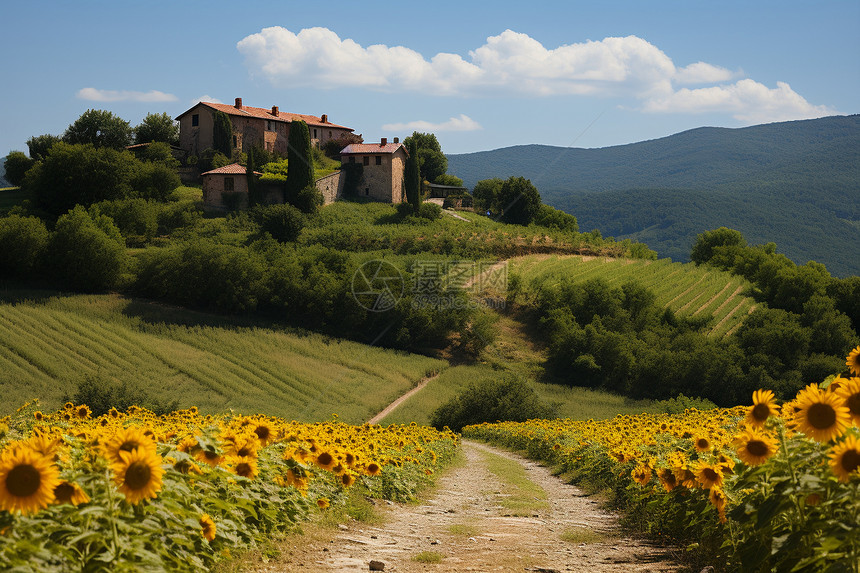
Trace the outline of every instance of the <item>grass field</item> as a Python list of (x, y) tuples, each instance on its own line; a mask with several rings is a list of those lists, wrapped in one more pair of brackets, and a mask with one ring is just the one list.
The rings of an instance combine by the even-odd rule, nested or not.
[(510, 259), (508, 272), (520, 275), (527, 290), (539, 281), (550, 280), (560, 280), (563, 276), (577, 282), (600, 278), (613, 286), (621, 286), (625, 281), (635, 280), (656, 294), (658, 304), (670, 308), (680, 317), (710, 317), (710, 335), (722, 337), (734, 331), (754, 308), (755, 302), (750, 295), (754, 286), (743, 278), (711, 268), (679, 263), (666, 259), (652, 261), (595, 257), (544, 255), (532, 255)]
[(77, 382), (90, 375), (140, 388), (163, 403), (178, 400), (180, 407), (196, 405), (204, 412), (220, 412), (231, 408), (242, 413), (261, 413), (304, 421), (328, 419), (335, 413), (346, 422), (361, 423), (416, 384), (424, 375), (445, 368), (445, 362), (423, 356), (387, 350), (300, 331), (275, 330), (212, 315), (168, 307), (114, 295), (57, 296), (53, 293), (26, 292), (30, 300), (20, 300), (21, 293), (0, 292), (0, 416), (37, 396), (46, 410), (58, 407), (64, 394), (72, 394)]

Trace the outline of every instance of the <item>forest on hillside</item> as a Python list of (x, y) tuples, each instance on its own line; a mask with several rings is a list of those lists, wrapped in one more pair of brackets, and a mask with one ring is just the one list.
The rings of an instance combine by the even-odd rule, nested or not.
[(860, 207), (855, 199), (860, 180), (860, 116), (854, 115), (755, 126), (741, 129), (700, 128), (657, 140), (600, 149), (578, 149), (531, 145), (449, 157), (449, 169), (470, 186), (487, 177), (502, 177), (514, 172), (530, 179), (540, 190), (543, 201), (576, 216), (582, 230), (598, 228), (604, 234), (646, 242), (661, 255), (685, 262), (697, 233), (722, 226), (738, 229), (753, 243), (775, 242), (798, 265), (813, 260), (823, 263), (837, 276), (860, 275)]

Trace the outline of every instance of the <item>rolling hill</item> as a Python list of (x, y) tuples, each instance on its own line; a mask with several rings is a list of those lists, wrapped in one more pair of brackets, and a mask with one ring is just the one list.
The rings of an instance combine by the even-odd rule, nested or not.
[(539, 145), (516, 146), (492, 151), (448, 156), (449, 172), (461, 177), (469, 187), (481, 179), (519, 175), (529, 178), (539, 189), (544, 202), (576, 215), (582, 230), (599, 229), (603, 234), (642, 241), (661, 255), (685, 262), (697, 233), (724, 225), (741, 231), (751, 243), (775, 242), (780, 250), (801, 265), (811, 259), (825, 264), (837, 277), (860, 273), (860, 114), (762, 125), (738, 129), (703, 127), (656, 140), (599, 149), (564, 148)]

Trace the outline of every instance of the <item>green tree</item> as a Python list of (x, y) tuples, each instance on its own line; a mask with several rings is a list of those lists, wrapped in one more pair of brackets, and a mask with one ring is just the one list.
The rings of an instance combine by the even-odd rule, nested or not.
[(446, 173), (438, 176), (433, 182), (437, 184), (457, 187), (463, 187), (463, 180), (460, 178)]
[(91, 144), (75, 145), (60, 142), (53, 146), (44, 160), (37, 163), (28, 173), (23, 186), (33, 191), (39, 205), (46, 211), (55, 215), (64, 213), (78, 204), (88, 206), (95, 202), (131, 196), (133, 192), (132, 181), (139, 171), (140, 162), (129, 152), (105, 147), (99, 148)]
[(483, 212), (489, 211), (492, 212), (498, 212), (498, 196), (504, 181), (499, 178), (493, 178), (478, 181), (473, 189), (474, 205), (477, 210)]
[(288, 172), (285, 190), (285, 197), (287, 202), (295, 205), (302, 190), (314, 184), (314, 168), (310, 134), (307, 124), (300, 120), (291, 121), (288, 142)]
[(289, 204), (263, 206), (259, 205), (251, 210), (251, 215), (260, 226), (261, 232), (269, 233), (274, 239), (280, 242), (288, 242), (295, 241), (305, 224), (305, 217), (299, 209)]
[(714, 249), (718, 247), (742, 247), (746, 246), (746, 241), (740, 231), (735, 230), (724, 227), (702, 233), (698, 235), (692, 248), (690, 257), (692, 262), (700, 264), (710, 261), (714, 254)]
[(529, 180), (522, 177), (511, 177), (504, 182), (499, 191), (498, 202), (501, 212), (501, 218), (502, 222), (524, 225), (528, 225), (538, 213), (541, 203), (540, 195), (537, 189)]
[(48, 152), (53, 145), (63, 140), (58, 136), (48, 134), (44, 134), (39, 136), (34, 136), (27, 140), (27, 144), (30, 158), (34, 160), (41, 160), (47, 157)]
[(434, 133), (423, 133), (415, 131), (411, 136), (404, 139), (404, 144), (408, 149), (411, 142), (415, 142), (418, 149), (418, 155), (419, 169), (421, 174), (422, 180), (431, 181), (435, 181), (440, 176), (446, 173), (447, 169), (447, 159), (442, 152), (441, 147)]
[(213, 146), (216, 151), (229, 158), (233, 156), (233, 133), (232, 124), (229, 115), (220, 111), (215, 111), (213, 117), (214, 124), (213, 127)]
[(115, 287), (128, 264), (128, 257), (122, 235), (109, 217), (102, 215), (93, 218), (82, 206), (78, 206), (59, 217), (54, 234), (48, 247), (50, 267), (58, 287), (89, 292), (97, 292)]
[(85, 112), (73, 123), (67, 128), (62, 140), (71, 144), (91, 144), (96, 147), (106, 147), (120, 150), (131, 144), (133, 131), (129, 123), (109, 111), (89, 109)]
[(44, 255), (50, 238), (50, 234), (42, 220), (36, 217), (23, 217), (16, 215), (0, 218), (0, 277), (9, 277), (30, 278), (41, 269)]
[(24, 177), (27, 171), (34, 165), (35, 161), (28, 157), (22, 151), (12, 151), (6, 156), (4, 165), (5, 171), (5, 177), (12, 185), (19, 186), (24, 181)]
[(421, 197), (420, 189), (421, 185), (419, 166), (417, 142), (414, 139), (408, 142), (407, 149), (408, 155), (404, 170), (404, 180), (407, 202), (412, 205), (413, 213), (417, 215), (420, 211)]
[(134, 130), (135, 142), (139, 144), (143, 143), (158, 142), (163, 142), (172, 145), (178, 145), (179, 141), (179, 125), (173, 118), (166, 113), (149, 113)]
[(136, 151), (135, 155), (142, 161), (147, 162), (160, 164), (172, 169), (178, 168), (180, 163), (174, 156), (169, 144), (164, 142), (154, 142)]
[(576, 217), (563, 211), (554, 208), (548, 205), (542, 204), (534, 220), (535, 224), (554, 229), (571, 232), (578, 233), (578, 225)]

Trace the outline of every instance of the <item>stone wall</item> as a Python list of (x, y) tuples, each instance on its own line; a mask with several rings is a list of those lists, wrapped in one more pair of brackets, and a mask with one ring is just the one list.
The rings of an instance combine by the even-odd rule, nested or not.
[(324, 200), (324, 205), (328, 205), (342, 198), (344, 194), (345, 174), (343, 171), (339, 170), (331, 174), (316, 180), (315, 184), (317, 188), (323, 196)]

